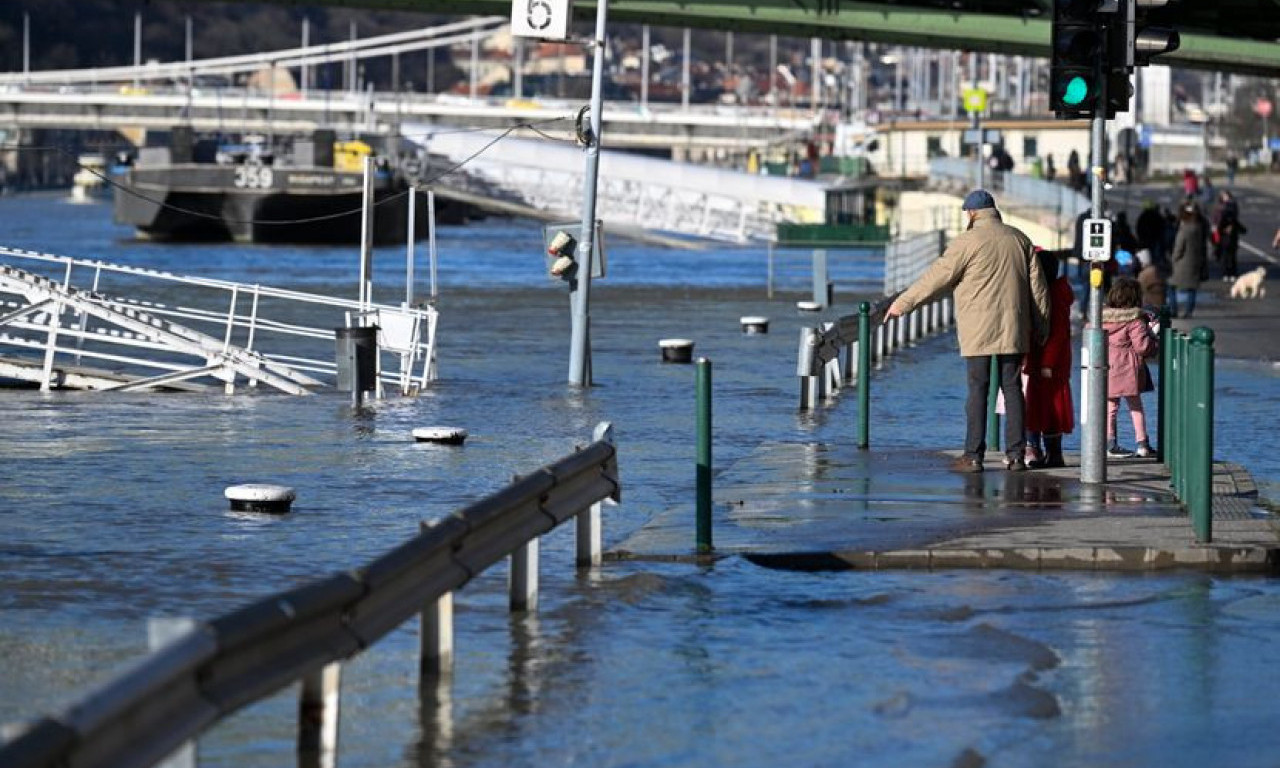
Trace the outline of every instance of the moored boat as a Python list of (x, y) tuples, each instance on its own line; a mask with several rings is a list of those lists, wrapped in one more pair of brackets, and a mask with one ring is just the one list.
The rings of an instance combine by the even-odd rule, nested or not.
[[(418, 151), (394, 138), (377, 137), (338, 141), (333, 131), (317, 130), (309, 137), (275, 142), (257, 134), (232, 142), (196, 138), (189, 129), (175, 128), (169, 146), (143, 147), (120, 180), (115, 192), (114, 212), (116, 222), (133, 226), (141, 238), (174, 241), (231, 241), (259, 243), (358, 243), (362, 233), (363, 168), (366, 156), (374, 159), (374, 194), (373, 239), (375, 243), (403, 242), (408, 229), (407, 193), (415, 171), (423, 165)], [(418, 237), (426, 233), (425, 196), (419, 196), (415, 230)]]

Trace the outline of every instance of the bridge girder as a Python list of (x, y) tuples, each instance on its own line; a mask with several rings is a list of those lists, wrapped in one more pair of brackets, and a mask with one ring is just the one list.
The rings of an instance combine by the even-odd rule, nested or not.
[[(1009, 3), (966, 0), (929, 4), (858, 2), (843, 0), (694, 0), (609, 0), (610, 21), (674, 27), (693, 27), (749, 33), (900, 44), (932, 48), (1048, 57), (1052, 0)], [(1202, 18), (1204, 10), (1187, 11), (1189, 22), (1202, 26), (1186, 28), (1177, 16), (1169, 20), (1182, 31), (1182, 48), (1159, 59), (1172, 66), (1275, 77), (1280, 76), (1280, 46), (1272, 39), (1252, 39), (1272, 34), (1280, 13), (1280, 0), (1217, 0), (1218, 11), (1212, 17)], [(310, 5), (435, 13), (510, 15), (510, 0), (307, 0)], [(595, 19), (595, 0), (576, 0), (574, 18), (585, 23)], [(1239, 15), (1232, 15), (1234, 7), (1241, 6)], [(1261, 15), (1258, 5), (1270, 10)]]

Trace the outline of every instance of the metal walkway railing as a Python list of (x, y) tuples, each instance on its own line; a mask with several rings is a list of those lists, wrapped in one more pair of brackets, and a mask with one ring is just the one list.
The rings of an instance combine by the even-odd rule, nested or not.
[[(434, 343), (437, 314), (433, 307), (362, 305), (358, 301), (211, 279), (198, 278), (29, 251), (0, 247), (0, 376), (38, 384), (42, 389), (65, 388), (132, 390), (151, 388), (200, 388), (201, 380), (218, 382), (230, 394), (240, 380), (252, 387), (260, 383), (289, 394), (306, 394), (313, 388), (337, 382), (333, 328), (347, 324), (349, 315), (360, 315), (382, 328), (378, 335), (380, 381), (394, 385), (406, 394), (434, 379)], [(92, 276), (89, 289), (72, 286), (75, 271)], [(394, 372), (382, 373), (381, 352), (395, 360)], [(104, 282), (114, 279), (113, 289), (136, 298), (106, 295)]]
[(501, 559), (511, 556), (510, 610), (536, 610), (539, 537), (569, 519), (577, 519), (577, 565), (588, 568), (600, 564), (600, 503), (620, 496), (615, 448), (609, 424), (600, 423), (591, 445), (515, 481), (509, 486), (441, 520), (423, 524), (420, 534), (355, 571), (340, 573), (265, 598), (211, 621), (194, 623), (186, 633), (55, 716), (40, 718), (0, 751), (0, 764), (9, 768), (49, 768), (72, 765), (87, 768), (143, 768), (154, 765), (219, 720), (301, 680), (298, 750), (319, 757), (299, 764), (333, 765), (337, 744), (341, 663), (366, 649), (415, 616), (422, 616), (420, 677), (424, 707), (437, 695), (436, 687), (448, 683), (453, 654), (452, 593)]

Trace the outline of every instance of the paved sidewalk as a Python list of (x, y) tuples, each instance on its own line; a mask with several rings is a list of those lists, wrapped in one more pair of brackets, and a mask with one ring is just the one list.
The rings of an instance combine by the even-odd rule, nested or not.
[[(1256, 506), (1257, 490), (1247, 472), (1236, 464), (1215, 464), (1213, 543), (1197, 544), (1188, 517), (1171, 494), (1166, 468), (1151, 459), (1109, 460), (1107, 483), (1101, 486), (1082, 485), (1074, 455), (1065, 469), (1008, 473), (991, 457), (984, 473), (962, 474), (947, 469), (954, 454), (913, 451), (860, 451), (850, 445), (767, 443), (716, 477), (712, 538), (716, 556), (741, 555), (762, 565), (799, 570), (982, 567), (1096, 570), (1152, 570), (1183, 568), (1225, 572), (1271, 572), (1280, 568), (1280, 520)], [(690, 505), (661, 514), (609, 553), (617, 559), (694, 560), (694, 509)]]

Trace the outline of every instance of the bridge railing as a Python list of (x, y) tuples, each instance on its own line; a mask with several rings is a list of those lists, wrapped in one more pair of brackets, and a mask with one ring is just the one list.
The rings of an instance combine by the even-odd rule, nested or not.
[(420, 673), (424, 688), (446, 675), (453, 660), (452, 593), (499, 560), (511, 557), (510, 609), (517, 612), (536, 609), (539, 537), (569, 519), (577, 519), (577, 562), (580, 568), (600, 563), (600, 504), (606, 499), (619, 500), (620, 488), (611, 426), (603, 422), (596, 427), (593, 444), (514, 481), (511, 485), (441, 520), (423, 524), (421, 533), (356, 571), (337, 574), (270, 596), (210, 621), (197, 623), (185, 634), (60, 713), (35, 721), (17, 738), (0, 748), (0, 764), (10, 768), (53, 768), (72, 764), (84, 768), (141, 768), (154, 765), (219, 720), (300, 680), (299, 752), (319, 754), (330, 766), (337, 739), (341, 664), (418, 614), (423, 618)]
[[(378, 334), (379, 358), (387, 357), (387, 366), (378, 365), (382, 382), (408, 393), (435, 378), (434, 346), (438, 312), (432, 307), (377, 305), (362, 307), (359, 301), (250, 284), (190, 276), (17, 249), (0, 247), (0, 264), (11, 264), (41, 275), (85, 299), (116, 309), (118, 314), (147, 318), (149, 326), (167, 322), (200, 334), (205, 343), (186, 346), (163, 343), (137, 327), (122, 328), (82, 312), (77, 315), (55, 305), (29, 308), (25, 296), (0, 291), (0, 349), (17, 356), (40, 357), (67, 365), (98, 364), (128, 371), (137, 377), (131, 386), (161, 377), (170, 383), (209, 363), (202, 359), (192, 368), (191, 354), (207, 350), (209, 337), (221, 341), (221, 351), (242, 350), (267, 367), (274, 365), (302, 374), (298, 381), (310, 380), (310, 373), (336, 383), (335, 328), (344, 326), (346, 313), (373, 313), (383, 320), (383, 331)], [(228, 391), (234, 390), (235, 382), (224, 369), (218, 373)], [(46, 363), (44, 376), (52, 375), (52, 366)]]

